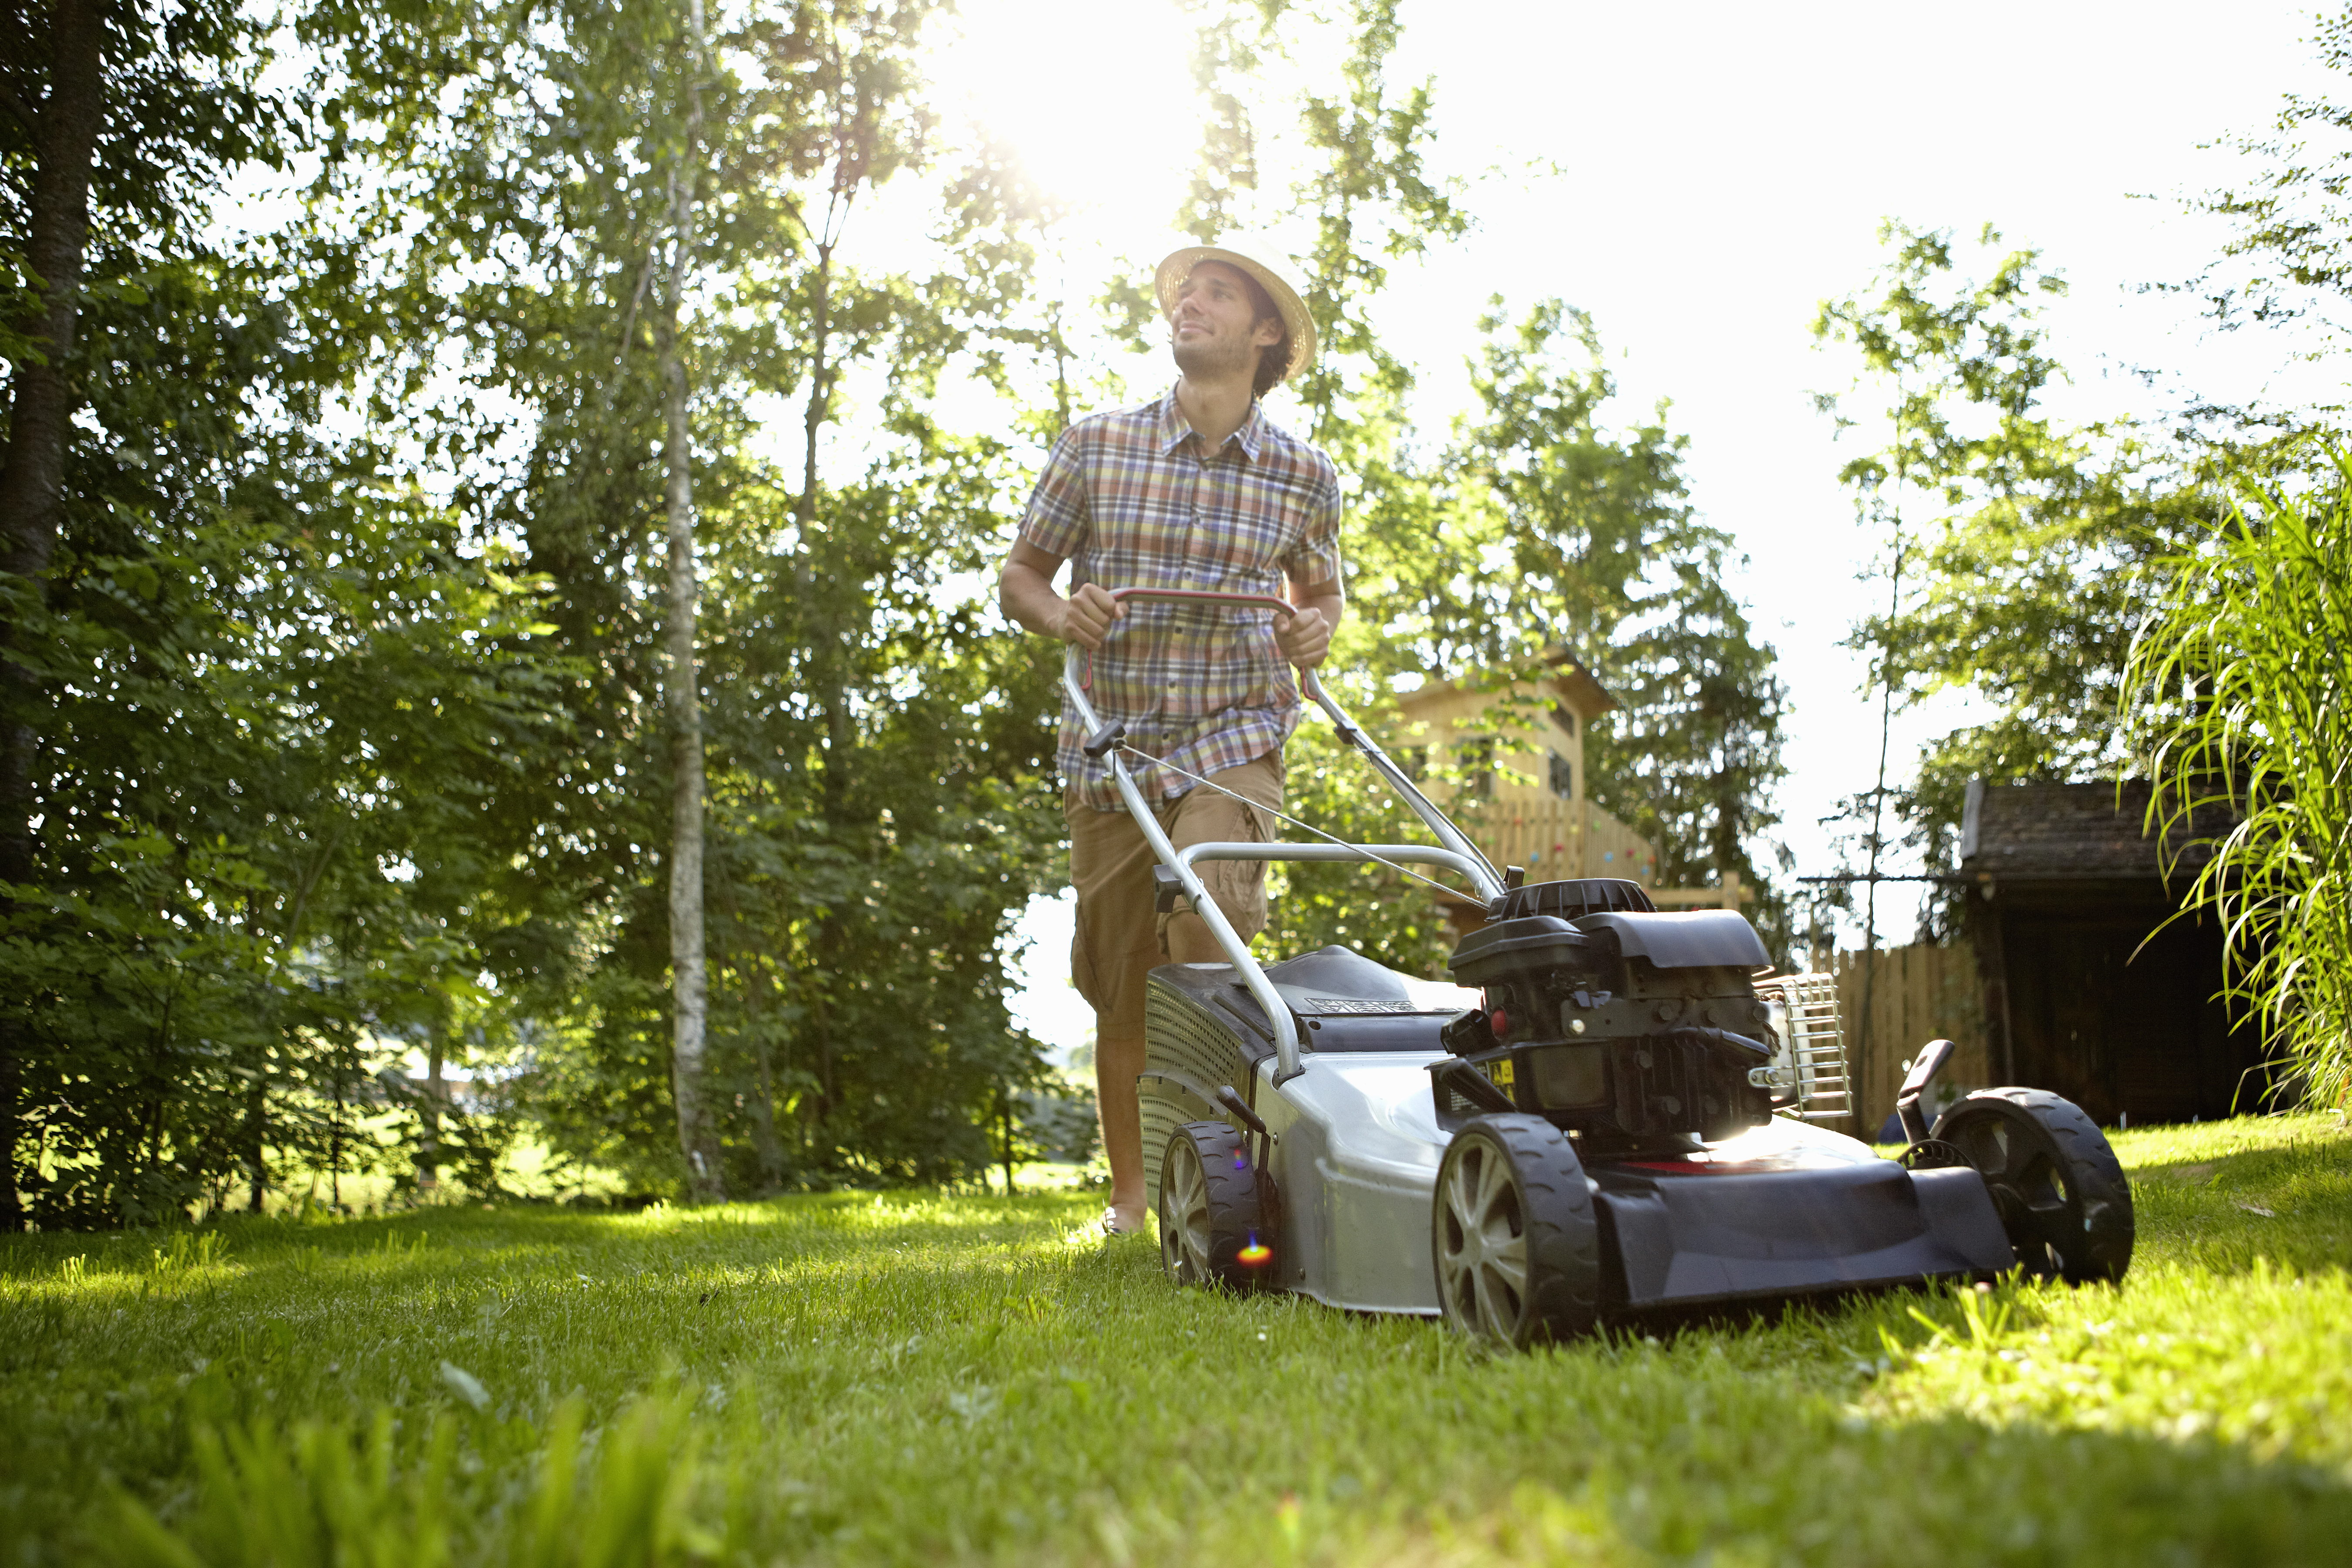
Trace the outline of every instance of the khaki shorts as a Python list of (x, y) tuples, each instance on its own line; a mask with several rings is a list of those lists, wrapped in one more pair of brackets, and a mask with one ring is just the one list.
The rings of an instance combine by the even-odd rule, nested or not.
[[(1098, 1034), (1139, 1039), (1144, 1028), (1145, 984), (1151, 969), (1167, 961), (1167, 922), (1172, 916), (1155, 914), (1150, 871), (1157, 860), (1141, 831), (1127, 810), (1098, 811), (1078, 800), (1074, 787), (1066, 793), (1066, 816), (1070, 830), (1072, 882), (1079, 897), (1071, 966), (1077, 991), (1097, 1011)], [(1272, 817), (1205, 786), (1158, 805), (1158, 823), (1177, 848), (1209, 841), (1266, 842), (1272, 836)], [(1245, 942), (1264, 930), (1267, 918), (1263, 862), (1207, 861), (1195, 868), (1217, 905)], [(1285, 778), (1279, 752), (1208, 776), (1261, 806), (1281, 807)], [(1179, 898), (1178, 910), (1189, 910), (1189, 900)]]

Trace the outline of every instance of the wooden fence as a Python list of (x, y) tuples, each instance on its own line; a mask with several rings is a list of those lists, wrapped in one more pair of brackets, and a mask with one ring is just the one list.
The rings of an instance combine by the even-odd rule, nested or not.
[(1874, 1138), (1891, 1113), (1906, 1065), (1928, 1039), (1950, 1037), (1959, 1048), (1931, 1090), (1930, 1104), (1938, 1109), (1961, 1094), (1991, 1083), (1975, 959), (1970, 947), (1958, 943), (1948, 946), (1919, 944), (1881, 950), (1874, 956), (1858, 951), (1835, 952), (1832, 969), (1839, 984), (1840, 1013), (1846, 1041), (1857, 1114), (1851, 1127), (1832, 1123), (1866, 1139)]

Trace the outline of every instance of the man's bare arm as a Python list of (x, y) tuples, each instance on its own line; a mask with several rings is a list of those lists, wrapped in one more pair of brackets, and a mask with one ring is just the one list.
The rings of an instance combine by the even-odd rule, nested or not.
[(1024, 540), (1017, 538), (1000, 575), (1000, 605), (1009, 617), (1032, 631), (1098, 652), (1110, 622), (1124, 616), (1124, 609), (1099, 584), (1088, 584), (1066, 599), (1052, 584), (1065, 560)]
[(1344, 614), (1345, 601), (1342, 584), (1336, 578), (1306, 585), (1292, 580), (1287, 584), (1289, 602), (1299, 610), (1276, 635), (1285, 657), (1297, 667), (1312, 669), (1326, 660), (1331, 637)]

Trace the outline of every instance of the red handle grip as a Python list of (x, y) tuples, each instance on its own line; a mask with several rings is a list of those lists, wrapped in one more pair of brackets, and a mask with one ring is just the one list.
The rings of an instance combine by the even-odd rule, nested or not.
[(1115, 602), (1129, 598), (1222, 603), (1268, 608), (1286, 617), (1296, 616), (1297, 608), (1286, 601), (1272, 595), (1199, 590), (1186, 590), (1130, 587), (1109, 591)]

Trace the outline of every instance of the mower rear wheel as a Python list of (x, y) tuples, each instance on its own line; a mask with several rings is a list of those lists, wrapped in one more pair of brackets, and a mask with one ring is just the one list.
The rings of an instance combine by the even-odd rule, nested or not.
[(1244, 1138), (1223, 1121), (1197, 1121), (1181, 1125), (1171, 1134), (1163, 1159), (1159, 1207), (1160, 1245), (1164, 1273), (1174, 1284), (1246, 1290), (1256, 1288), (1269, 1272), (1273, 1255), (1262, 1238), (1264, 1225), (1256, 1173), (1250, 1163)]
[(1590, 1186), (1575, 1151), (1559, 1130), (1539, 1116), (1512, 1113), (1471, 1118), (1457, 1130), (1440, 1167), (1433, 1216), (1433, 1258), (1444, 1315), (1452, 1329), (1501, 1346), (1523, 1348), (1540, 1340), (1565, 1338), (1591, 1330), (1597, 1317), (1601, 1272), (1599, 1226)]
[(2071, 1284), (2120, 1279), (2128, 1267), (2135, 1241), (2135, 1218), (2129, 1185), (2104, 1133), (2076, 1105), (2049, 1091), (2001, 1087), (1971, 1093), (1948, 1110), (1934, 1126), (1933, 1140), (1958, 1147), (1982, 1175), (2021, 1265), (2032, 1277), (2062, 1278)]

